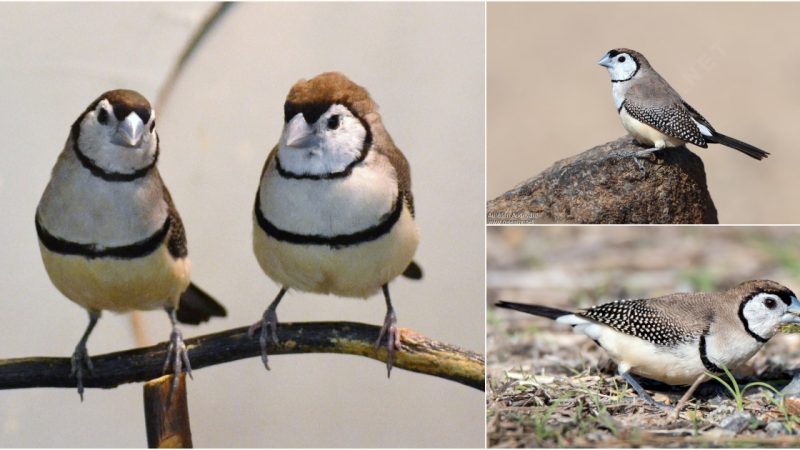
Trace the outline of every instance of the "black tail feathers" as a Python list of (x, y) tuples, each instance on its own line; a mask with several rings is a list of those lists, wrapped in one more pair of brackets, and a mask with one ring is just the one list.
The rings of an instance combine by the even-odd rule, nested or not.
[(767, 157), (769, 153), (751, 145), (734, 138), (715, 132), (713, 137), (705, 137), (707, 141), (724, 145), (728, 147), (739, 151), (757, 160), (761, 160)]
[(513, 302), (500, 301), (494, 305), (497, 307), (515, 310), (529, 314), (545, 317), (554, 320), (562, 316), (572, 314), (571, 312), (545, 306), (529, 304), (514, 303)]
[(415, 261), (411, 261), (411, 262), (402, 274), (404, 276), (410, 279), (417, 280), (422, 279), (423, 273), (421, 268)]
[(224, 307), (208, 294), (192, 283), (181, 296), (176, 314), (177, 320), (182, 323), (196, 325), (206, 321), (215, 316), (220, 317), (225, 317), (227, 313)]

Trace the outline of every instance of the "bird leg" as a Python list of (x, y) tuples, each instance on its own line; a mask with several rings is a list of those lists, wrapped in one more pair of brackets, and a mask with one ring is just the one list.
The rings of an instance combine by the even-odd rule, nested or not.
[(689, 400), (699, 385), (709, 379), (705, 374), (701, 374), (694, 382), (687, 391), (681, 398), (678, 402), (673, 412), (673, 418), (677, 419), (681, 410)]
[(620, 372), (620, 374), (634, 391), (646, 402), (651, 405), (663, 409), (668, 408), (668, 406), (662, 403), (655, 401), (641, 386), (632, 376), (629, 372)]
[(656, 152), (665, 148), (665, 145), (662, 143), (657, 143), (654, 147), (636, 151), (630, 152), (629, 154), (633, 159), (637, 166), (642, 172), (646, 174), (644, 166), (639, 159), (639, 158), (650, 154)]
[(663, 149), (665, 147), (657, 147), (641, 150), (634, 152), (635, 157), (647, 155)]
[(162, 371), (166, 373), (171, 364), (173, 368), (173, 379), (168, 398), (168, 403), (178, 386), (179, 380), (179, 376), (184, 366), (187, 374), (193, 379), (190, 362), (188, 356), (188, 352), (183, 340), (181, 331), (177, 327), (176, 309), (172, 307), (166, 307), (165, 309), (171, 321), (172, 329), (166, 357)]
[(661, 149), (661, 148), (657, 147), (653, 147), (653, 148), (632, 152), (631, 155), (634, 161), (642, 173), (646, 173), (644, 166), (638, 157), (648, 155), (652, 153)]
[(267, 348), (268, 336), (271, 337), (272, 342), (278, 344), (277, 330), (278, 320), (276, 310), (278, 305), (288, 289), (287, 287), (282, 287), (279, 293), (263, 314), (262, 319), (251, 326), (248, 331), (248, 336), (252, 338), (256, 330), (261, 329), (259, 340), (261, 349), (261, 359), (266, 369), (269, 370)]
[(388, 284), (384, 284), (382, 288), (386, 303), (387, 309), (384, 322), (375, 345), (375, 349), (379, 348), (384, 335), (386, 335), (387, 359), (387, 377), (390, 377), (391, 371), (393, 365), (394, 355), (396, 351), (402, 349), (399, 333), (396, 324), (397, 321), (395, 312), (392, 305), (388, 288)]
[(74, 376), (77, 381), (77, 389), (82, 402), (84, 389), (83, 382), (84, 367), (86, 368), (89, 375), (94, 375), (94, 370), (93, 365), (89, 356), (86, 346), (89, 336), (96, 325), (102, 312), (95, 310), (89, 310), (89, 323), (74, 351), (71, 358), (71, 367), (70, 376)]

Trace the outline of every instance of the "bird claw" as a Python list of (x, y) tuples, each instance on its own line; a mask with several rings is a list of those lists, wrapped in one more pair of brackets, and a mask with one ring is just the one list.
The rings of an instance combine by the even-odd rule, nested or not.
[(637, 152), (632, 152), (632, 157), (637, 166), (643, 174), (646, 174), (646, 170), (644, 166), (638, 157), (638, 156)]
[(184, 343), (181, 331), (175, 327), (170, 336), (170, 341), (167, 349), (167, 353), (162, 372), (166, 374), (171, 364), (173, 371), (173, 378), (168, 397), (168, 403), (171, 399), (178, 387), (180, 375), (184, 368), (188, 376), (193, 379), (191, 367), (187, 348)]
[(640, 396), (632, 397), (632, 401), (642, 400), (649, 405), (666, 411), (670, 411), (674, 409), (673, 407), (662, 402), (657, 401), (653, 399), (653, 398), (649, 396), (645, 398)]
[(277, 335), (277, 330), (278, 320), (275, 308), (269, 307), (264, 313), (261, 321), (254, 323), (248, 330), (248, 336), (252, 338), (255, 334), (256, 330), (260, 329), (259, 340), (261, 351), (261, 356), (262, 362), (267, 370), (269, 370), (267, 347), (269, 338), (275, 344), (279, 343)]
[(646, 171), (643, 164), (639, 158), (642, 155), (640, 151), (613, 151), (609, 153), (609, 157), (618, 158), (632, 158), (639, 169), (642, 173), (646, 175)]
[(93, 376), (94, 374), (94, 368), (85, 345), (81, 345), (79, 344), (73, 353), (71, 359), (71, 365), (70, 376), (76, 378), (77, 384), (77, 389), (82, 402), (83, 400), (84, 387), (83, 382), (84, 368), (87, 368), (88, 375)]
[(395, 352), (402, 349), (400, 338), (400, 334), (396, 325), (397, 320), (396, 315), (393, 310), (389, 310), (386, 315), (384, 323), (379, 333), (378, 339), (375, 343), (375, 349), (379, 348), (384, 336), (386, 336), (387, 359), (386, 363), (387, 371), (387, 377), (390, 377), (394, 359)]

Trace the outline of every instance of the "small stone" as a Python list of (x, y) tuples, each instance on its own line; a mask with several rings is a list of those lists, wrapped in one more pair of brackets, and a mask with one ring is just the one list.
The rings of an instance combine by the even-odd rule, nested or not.
[(735, 433), (731, 431), (718, 428), (714, 428), (705, 432), (703, 435), (704, 438), (712, 441), (715, 440), (726, 440), (735, 437)]
[(729, 398), (722, 394), (718, 394), (713, 397), (707, 400), (706, 402), (708, 405), (715, 406), (719, 406), (724, 404), (725, 402), (729, 400)]
[(754, 418), (750, 413), (744, 412), (739, 412), (727, 417), (720, 422), (718, 426), (723, 429), (738, 434), (748, 428), (754, 420)]
[(699, 410), (688, 410), (683, 413), (688, 420), (693, 421), (702, 421), (703, 419), (703, 413)]
[(800, 374), (797, 374), (787, 386), (783, 388), (781, 392), (785, 395), (790, 396), (796, 396), (800, 395)]
[(785, 434), (786, 430), (785, 426), (783, 422), (776, 421), (772, 421), (767, 424), (765, 428), (766, 433), (771, 437), (774, 437), (781, 434)]
[(722, 404), (708, 414), (707, 417), (708, 420), (713, 423), (720, 423), (721, 421), (735, 413), (736, 411), (735, 407), (730, 404), (730, 402)]
[(662, 393), (656, 393), (652, 396), (654, 401), (662, 403), (666, 405), (670, 405), (671, 401), (670, 397)]

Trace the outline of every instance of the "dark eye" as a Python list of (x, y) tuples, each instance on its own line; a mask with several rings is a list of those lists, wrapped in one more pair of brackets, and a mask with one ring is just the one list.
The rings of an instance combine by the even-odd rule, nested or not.
[(100, 109), (99, 114), (98, 112), (97, 118), (98, 122), (102, 124), (107, 124), (108, 122), (109, 116), (108, 112), (104, 109)]
[(327, 126), (329, 129), (334, 130), (338, 128), (340, 124), (340, 119), (339, 115), (334, 115), (328, 118)]
[(774, 309), (776, 306), (776, 302), (774, 298), (766, 298), (764, 301), (764, 305), (769, 309)]
[(154, 119), (150, 126), (150, 132), (152, 133), (155, 127), (155, 121)]
[(626, 59), (625, 56), (622, 56), (618, 57), (617, 61), (621, 63), (624, 62), (625, 62)]

